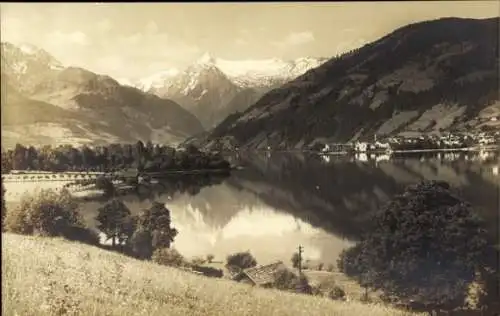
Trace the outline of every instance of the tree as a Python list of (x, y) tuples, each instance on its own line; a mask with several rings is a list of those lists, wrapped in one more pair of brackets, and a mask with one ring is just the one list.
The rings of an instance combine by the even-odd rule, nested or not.
[(165, 204), (157, 202), (153, 202), (153, 205), (148, 209), (142, 212), (138, 219), (138, 226), (150, 232), (154, 249), (161, 248), (169, 248), (178, 232), (175, 228), (171, 227), (170, 210), (165, 207)]
[(291, 260), (293, 268), (299, 268), (301, 259), (300, 255), (296, 252), (292, 255), (292, 256)]
[(229, 266), (236, 267), (240, 269), (245, 269), (249, 268), (254, 267), (258, 264), (255, 258), (247, 251), (248, 252), (239, 252), (228, 256), (227, 259), (227, 265)]
[(114, 186), (111, 180), (103, 176), (99, 176), (96, 180), (95, 184), (97, 189), (103, 190), (106, 195), (112, 195), (114, 192), (115, 191)]
[(67, 190), (63, 190), (59, 193), (49, 189), (37, 190), (33, 195), (26, 194), (22, 197), (18, 206), (7, 212), (5, 219), (5, 230), (15, 233), (32, 235), (32, 234), (48, 236), (64, 236), (71, 227), (83, 227), (82, 222), (78, 212), (78, 205)]
[(27, 169), (28, 165), (26, 157), (27, 157), (27, 150), (24, 146), (20, 144), (16, 144), (14, 151), (13, 168), (13, 169), (18, 170), (23, 170)]
[(385, 300), (391, 301), (396, 299), (404, 303), (418, 302), (430, 309), (450, 309), (462, 305), (467, 291), (468, 284), (473, 281), (476, 272), (483, 264), (487, 247), (487, 238), (480, 219), (467, 203), (452, 193), (448, 184), (443, 182), (425, 182), (407, 188), (403, 194), (397, 196), (385, 207), (373, 215), (372, 226), (368, 233), (358, 244), (342, 253), (339, 260), (339, 269), (348, 275), (358, 280), (363, 286), (382, 290)]
[(151, 208), (145, 210), (137, 217), (136, 230), (132, 239), (132, 247), (136, 250), (132, 250), (141, 257), (146, 258), (150, 258), (154, 250), (162, 248), (169, 248), (171, 244), (174, 240), (178, 233), (178, 232), (175, 228), (171, 226), (171, 221), (170, 212), (163, 203), (153, 202)]
[(98, 224), (97, 228), (107, 236), (107, 238), (112, 240), (112, 246), (115, 247), (116, 245), (116, 240), (122, 241), (127, 239), (129, 235), (127, 230), (127, 226), (130, 222), (130, 218), (131, 214), (127, 206), (120, 200), (115, 198), (108, 202), (102, 207), (98, 209), (98, 214), (96, 217)]
[(154, 250), (152, 246), (152, 237), (150, 232), (144, 228), (138, 227), (136, 231), (133, 234), (131, 238), (130, 244), (132, 252), (136, 256), (141, 259), (147, 259), (151, 258)]

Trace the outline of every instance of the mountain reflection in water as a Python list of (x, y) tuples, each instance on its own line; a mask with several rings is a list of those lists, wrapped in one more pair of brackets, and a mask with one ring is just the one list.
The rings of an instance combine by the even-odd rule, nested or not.
[[(480, 214), (486, 221), (491, 240), (498, 240), (499, 154), (495, 152), (491, 154), (461, 154), (447, 157), (434, 155), (417, 155), (393, 157), (389, 160), (373, 158), (362, 161), (340, 156), (326, 156), (281, 153), (248, 155), (236, 159), (246, 168), (234, 172), (225, 179), (215, 179), (206, 178), (198, 184), (191, 183), (193, 190), (184, 182), (182, 193), (177, 190), (179, 179), (164, 180), (166, 191), (139, 195), (132, 194), (122, 197), (134, 214), (150, 206), (152, 198), (166, 203), (172, 213), (173, 224), (180, 231), (173, 245), (186, 257), (214, 254), (217, 260), (223, 260), (228, 254), (240, 251), (250, 250), (262, 264), (278, 259), (288, 262), (300, 243), (305, 248), (305, 258), (326, 263), (335, 263), (339, 253), (346, 247), (350, 246), (366, 231), (370, 212), (379, 208), (407, 185), (424, 180), (443, 180), (449, 182)], [(84, 203), (84, 216), (90, 223), (102, 201)]]

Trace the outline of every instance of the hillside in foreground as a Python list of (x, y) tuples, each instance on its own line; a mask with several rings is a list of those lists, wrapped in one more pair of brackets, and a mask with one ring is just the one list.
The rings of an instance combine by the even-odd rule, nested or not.
[(211, 279), (175, 269), (133, 259), (94, 247), (59, 239), (31, 237), (2, 233), (2, 315), (54, 315), (58, 314), (79, 315), (202, 315), (206, 316), (243, 315), (326, 315), (331, 316), (370, 315), (374, 316), (383, 315), (395, 316), (412, 314), (377, 305), (369, 305), (356, 302), (340, 302), (322, 298), (257, 288), (222, 279)]
[(212, 142), (221, 139), (232, 140), (241, 148), (302, 148), (317, 142), (347, 142), (359, 139), (372, 140), (374, 135), (383, 136), (411, 136), (429, 133), (464, 131), (498, 130), (500, 119), (500, 104), (498, 96), (498, 32), (499, 18), (478, 20), (455, 18), (444, 18), (438, 20), (416, 23), (403, 27), (380, 39), (329, 61), (277, 89), (271, 91), (242, 113), (231, 115), (216, 128), (204, 143), (209, 147)]

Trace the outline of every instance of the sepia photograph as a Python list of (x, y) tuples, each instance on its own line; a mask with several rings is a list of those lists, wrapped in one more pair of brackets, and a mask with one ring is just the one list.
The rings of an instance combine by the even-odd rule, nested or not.
[(500, 316), (500, 1), (176, 2), (121, 2), (40, 3), (4, 2), (0, 3), (1, 77), (1, 235), (2, 316)]

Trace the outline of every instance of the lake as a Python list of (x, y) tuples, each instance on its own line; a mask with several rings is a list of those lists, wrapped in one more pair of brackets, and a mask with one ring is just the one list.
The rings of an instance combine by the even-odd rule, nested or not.
[[(300, 244), (304, 247), (304, 257), (314, 262), (335, 263), (340, 252), (354, 243), (364, 231), (370, 211), (377, 209), (407, 185), (424, 180), (443, 180), (448, 182), (460, 192), (488, 223), (488, 230), (493, 240), (498, 240), (499, 214), (499, 152), (494, 152), (467, 153), (416, 154), (400, 156), (373, 156), (355, 157), (281, 153), (248, 154), (231, 157), (231, 161), (239, 163), (244, 169), (235, 171), (228, 177), (174, 177), (161, 182), (159, 186), (121, 197), (134, 214), (150, 206), (153, 199), (165, 202), (172, 213), (173, 226), (180, 230), (173, 246), (187, 257), (215, 254), (215, 260), (224, 260), (227, 255), (235, 252), (249, 250), (261, 265), (276, 260), (282, 260), (287, 263)], [(5, 183), (7, 204), (14, 204), (22, 191), (32, 190), (37, 186), (53, 186), (57, 185), (41, 183), (33, 184)], [(84, 201), (81, 207), (85, 221), (90, 225), (95, 225), (93, 218), (104, 201)]]

